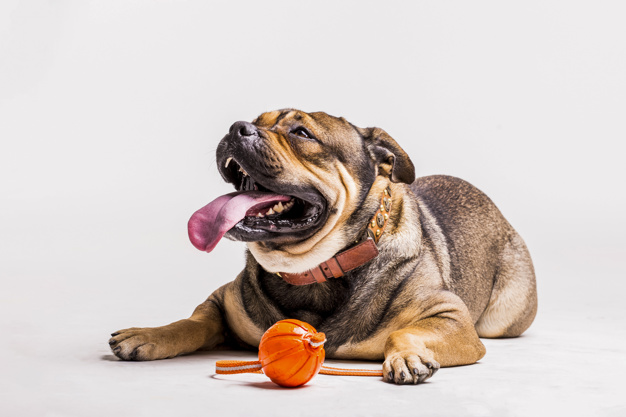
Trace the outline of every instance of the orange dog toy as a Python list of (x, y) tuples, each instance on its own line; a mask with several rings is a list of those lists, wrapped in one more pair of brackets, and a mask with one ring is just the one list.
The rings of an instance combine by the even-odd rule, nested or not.
[(323, 346), (326, 341), (324, 333), (319, 333), (310, 325), (297, 319), (279, 321), (267, 330), (260, 341), (258, 361), (216, 361), (216, 374), (257, 373), (264, 373), (275, 383), (284, 387), (297, 387), (305, 384), (319, 373), (331, 375), (383, 376), (381, 371), (358, 369), (350, 369), (334, 368), (323, 366), (325, 355)]

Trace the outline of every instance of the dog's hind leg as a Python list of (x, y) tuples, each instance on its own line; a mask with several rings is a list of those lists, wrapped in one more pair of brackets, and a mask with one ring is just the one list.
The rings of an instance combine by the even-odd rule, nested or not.
[(487, 338), (510, 337), (516, 337), (522, 334), (531, 324), (535, 317), (537, 309), (537, 296), (535, 274), (530, 255), (522, 238), (514, 231), (502, 252), (489, 303), (475, 325), (478, 336)]
[(225, 287), (221, 287), (209, 299), (197, 307), (190, 318), (181, 320), (164, 326), (151, 328), (131, 328), (117, 331), (112, 334), (109, 344), (114, 354), (121, 359), (141, 361), (169, 358), (201, 349), (211, 349), (224, 341), (224, 328), (222, 314), (216, 294)]

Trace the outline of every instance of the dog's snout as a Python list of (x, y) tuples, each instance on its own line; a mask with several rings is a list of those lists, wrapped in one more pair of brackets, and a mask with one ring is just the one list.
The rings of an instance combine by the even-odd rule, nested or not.
[(240, 138), (245, 139), (258, 136), (257, 128), (252, 124), (248, 122), (242, 121), (238, 121), (232, 125), (230, 129), (230, 133), (236, 138)]

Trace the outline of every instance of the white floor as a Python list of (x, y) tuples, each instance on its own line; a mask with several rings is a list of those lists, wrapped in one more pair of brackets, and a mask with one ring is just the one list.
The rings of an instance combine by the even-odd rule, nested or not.
[[(384, 7), (361, 1), (274, 2), (244, 1), (1, 1), (0, 6), (0, 367), (0, 416), (290, 416), (626, 416), (626, 245), (624, 148), (626, 103), (625, 2), (528, 1), (524, 2), (397, 2)], [(325, 111), (361, 126), (378, 126), (387, 130), (413, 159), (419, 175), (448, 174), (466, 179), (488, 194), (527, 242), (537, 269), (540, 309), (535, 323), (523, 337), (513, 340), (485, 340), (488, 355), (477, 365), (441, 370), (431, 381), (420, 386), (392, 386), (375, 378), (319, 376), (302, 389), (279, 389), (261, 375), (214, 377), (215, 360), (254, 356), (237, 352), (214, 352), (149, 363), (123, 363), (112, 357), (107, 342), (111, 331), (133, 326), (157, 326), (188, 316), (194, 307), (241, 269), (244, 245), (223, 240), (211, 254), (197, 252), (187, 240), (186, 221), (194, 211), (233, 188), (219, 179), (213, 152), (233, 121), (253, 119), (262, 112), (286, 107)]]
[[(108, 350), (108, 333), (122, 327), (162, 324), (185, 316), (205, 295), (196, 293), (207, 288), (206, 295), (213, 283), (181, 280), (168, 286), (149, 286), (144, 276), (136, 282), (123, 276), (111, 276), (112, 267), (103, 265), (100, 271), (76, 269), (72, 276), (33, 276), (15, 280), (1, 296), (2, 371), (0, 391), (2, 416), (177, 416), (194, 415), (247, 416), (394, 415), (479, 416), (625, 416), (626, 407), (624, 374), (626, 370), (626, 329), (622, 299), (624, 287), (624, 271), (618, 263), (596, 270), (604, 276), (602, 280), (587, 278), (589, 271), (583, 267), (562, 268), (559, 263), (550, 264), (540, 261), (540, 312), (536, 321), (523, 338), (502, 340), (484, 340), (488, 353), (477, 365), (443, 369), (429, 382), (419, 386), (393, 386), (373, 377), (343, 377), (319, 375), (306, 386), (298, 389), (280, 389), (262, 375), (214, 375), (215, 360), (236, 358), (255, 359), (252, 353), (226, 351), (201, 353), (169, 360), (140, 363), (118, 361)], [(377, 368), (380, 364), (354, 362), (341, 365)], [(94, 275), (101, 288), (93, 284)]]

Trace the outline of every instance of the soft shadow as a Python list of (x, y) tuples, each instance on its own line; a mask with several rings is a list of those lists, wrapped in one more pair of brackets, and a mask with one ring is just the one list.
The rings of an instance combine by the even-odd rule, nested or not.
[[(270, 381), (256, 382), (233, 381), (232, 379), (228, 379), (228, 381), (238, 383), (238, 384), (256, 388), (266, 390), (296, 390), (307, 389), (309, 385), (305, 385), (297, 387), (282, 387)], [(227, 380), (227, 378), (223, 378), (218, 374), (213, 374), (208, 377), (212, 379), (223, 380)]]
[(102, 355), (100, 358), (100, 359), (105, 361), (116, 362), (121, 360), (114, 355), (110, 354), (108, 355)]

